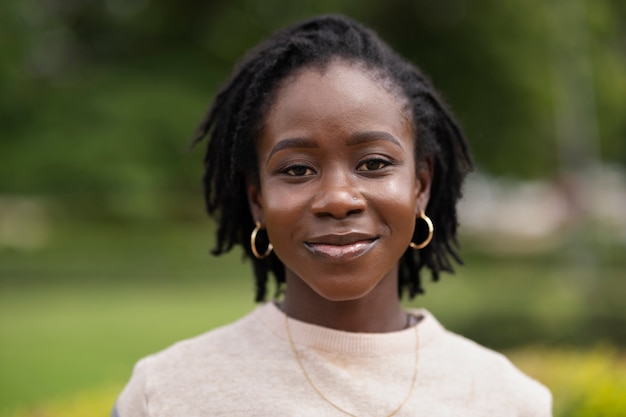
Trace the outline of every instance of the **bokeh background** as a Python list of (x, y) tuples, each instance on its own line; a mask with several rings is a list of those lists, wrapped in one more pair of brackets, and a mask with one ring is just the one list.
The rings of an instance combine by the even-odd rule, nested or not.
[(472, 144), (479, 169), (468, 180), (461, 211), (462, 253), (467, 265), (427, 287), (427, 294), (405, 304), (430, 308), (448, 328), (508, 354), (518, 366), (553, 389), (556, 416), (625, 416), (626, 408), (626, 2), (619, 0), (411, 0), (332, 1), (244, 0), (2, 0), (0, 10), (0, 417), (105, 416), (138, 358), (239, 317), (254, 308), (251, 272), (238, 250), (219, 259), (211, 256), (213, 224), (205, 218), (200, 184), (202, 149), (188, 149), (190, 135), (238, 57), (275, 29), (317, 13), (340, 12), (361, 20), (426, 72), (456, 113)]

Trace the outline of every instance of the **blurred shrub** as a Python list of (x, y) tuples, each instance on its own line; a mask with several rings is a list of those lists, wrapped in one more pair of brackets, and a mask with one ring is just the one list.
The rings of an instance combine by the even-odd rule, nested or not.
[(618, 353), (615, 349), (607, 346), (600, 346), (588, 351), (575, 351), (560, 349), (534, 348), (521, 349), (508, 356), (523, 370), (546, 385), (551, 389), (554, 399), (554, 417), (611, 417), (626, 416), (626, 358)]
[(121, 386), (110, 386), (96, 390), (80, 393), (64, 398), (47, 402), (33, 408), (16, 412), (10, 417), (74, 417), (97, 416), (109, 416), (115, 400), (121, 389)]
[[(547, 2), (514, 0), (509, 2), (487, 0), (476, 4), (460, 0), (397, 0), (354, 2), (348, 0), (291, 2), (287, 0), (215, 0), (200, 3), (190, 0), (143, 1), (7, 0), (0, 2), (0, 193), (15, 195), (47, 195), (63, 202), (70, 213), (106, 215), (118, 218), (171, 217), (167, 202), (178, 200), (160, 197), (174, 192), (198, 195), (202, 151), (196, 151), (192, 159), (182, 151), (218, 85), (226, 78), (235, 59), (276, 28), (316, 13), (345, 12), (374, 28), (400, 52), (420, 65), (433, 79), (465, 127), (480, 168), (486, 173), (519, 177), (553, 176), (559, 171), (562, 155), (555, 132), (555, 114), (558, 110), (554, 81), (563, 77), (554, 68), (559, 58), (555, 33), (572, 39), (560, 12)], [(584, 112), (586, 123), (597, 126), (596, 152), (603, 161), (626, 164), (626, 128), (622, 115), (626, 100), (626, 62), (623, 58), (625, 2), (618, 0), (589, 1), (576, 31), (588, 36), (587, 48), (573, 48), (582, 55), (565, 66), (575, 68), (588, 61), (589, 74), (585, 76), (593, 101), (585, 106), (597, 110)], [(582, 2), (558, 2), (568, 11)]]
[[(528, 348), (515, 351), (509, 355), (520, 368), (549, 387), (554, 395), (554, 417), (626, 417), (626, 358), (611, 347), (601, 346), (588, 351), (575, 351), (563, 349), (537, 348)], [(15, 413), (10, 417), (83, 417), (89, 415), (108, 415), (120, 390), (120, 386), (110, 386), (98, 390), (81, 393), (68, 397), (42, 404), (37, 407)]]

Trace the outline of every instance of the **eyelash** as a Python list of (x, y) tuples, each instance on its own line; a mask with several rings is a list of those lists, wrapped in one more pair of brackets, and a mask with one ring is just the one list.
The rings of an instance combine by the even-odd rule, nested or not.
[[(312, 168), (306, 165), (300, 164), (295, 164), (286, 167), (282, 170), (280, 172), (289, 176), (298, 177), (305, 176), (306, 174), (307, 176), (306, 171), (309, 171), (314, 172)], [(295, 173), (290, 173), (296, 170), (304, 170), (305, 172), (304, 174), (298, 175)], [(312, 174), (307, 174), (310, 175)]]
[[(366, 172), (371, 172), (378, 171), (392, 164), (393, 162), (383, 158), (377, 157), (364, 160), (359, 162), (357, 166), (357, 171)], [(303, 164), (294, 164), (286, 167), (279, 172), (285, 174), (289, 176), (296, 177), (303, 177), (309, 175), (311, 175), (315, 173), (314, 169), (307, 165)], [(369, 164), (374, 164), (377, 166), (373, 168), (358, 169), (361, 167), (365, 167)], [(302, 173), (298, 174), (294, 171), (298, 170)]]
[(363, 161), (359, 163), (358, 167), (357, 165), (357, 170), (359, 170), (358, 168), (362, 166), (366, 166), (367, 164), (371, 164), (373, 163), (377, 165), (377, 168), (370, 169), (366, 169), (362, 170), (367, 172), (372, 171), (377, 171), (382, 169), (392, 164), (392, 162), (386, 159), (380, 158), (381, 157), (377, 157), (375, 158), (371, 158)]

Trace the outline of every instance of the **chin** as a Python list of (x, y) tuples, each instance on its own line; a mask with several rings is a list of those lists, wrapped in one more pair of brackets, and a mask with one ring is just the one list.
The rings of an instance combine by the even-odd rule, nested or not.
[(363, 298), (371, 292), (374, 286), (364, 286), (352, 285), (348, 286), (344, 285), (327, 285), (325, 286), (313, 287), (314, 291), (320, 296), (329, 301), (336, 302), (354, 301)]

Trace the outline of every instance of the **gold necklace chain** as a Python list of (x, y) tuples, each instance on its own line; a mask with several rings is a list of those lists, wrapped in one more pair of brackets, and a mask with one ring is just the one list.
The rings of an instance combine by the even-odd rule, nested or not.
[[(288, 322), (288, 318), (286, 314), (284, 314), (286, 331), (291, 348), (299, 366), (310, 385), (322, 398), (336, 409), (343, 413), (353, 417), (359, 417), (340, 407), (323, 394), (313, 381), (303, 365), (301, 357), (297, 350), (293, 341)], [(415, 386), (417, 377), (418, 369), (419, 343), (418, 325), (414, 325), (416, 342), (415, 355), (415, 365), (411, 385), (406, 396), (400, 404), (390, 413), (384, 417), (392, 417), (404, 406), (411, 396)]]

